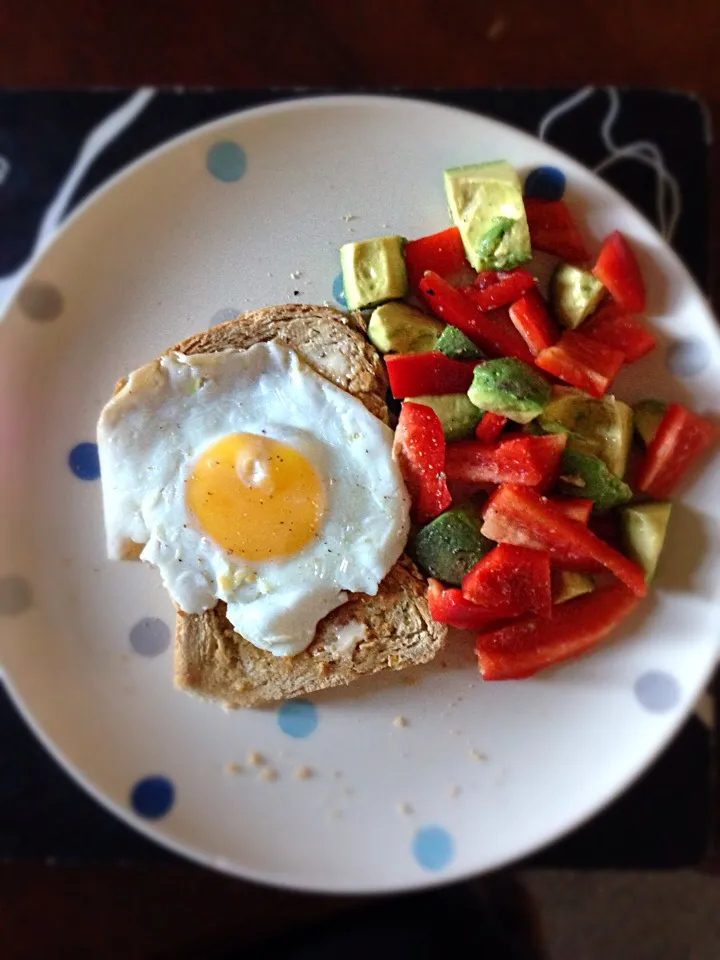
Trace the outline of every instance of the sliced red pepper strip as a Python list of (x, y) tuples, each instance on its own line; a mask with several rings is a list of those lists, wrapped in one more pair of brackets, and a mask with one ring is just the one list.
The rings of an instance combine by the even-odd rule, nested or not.
[(574, 386), (584, 390), (595, 397), (602, 397), (624, 362), (624, 353), (574, 331), (566, 331), (556, 344), (544, 350), (534, 360), (538, 367)]
[(560, 331), (556, 323), (549, 313), (546, 304), (537, 288), (530, 290), (509, 307), (509, 315), (513, 324), (525, 341), (534, 356), (556, 343), (560, 336)]
[(507, 423), (507, 418), (491, 411), (485, 411), (475, 430), (475, 436), (478, 441), (489, 443), (494, 442), (500, 435)]
[(393, 452), (411, 496), (412, 506), (411, 514), (415, 522), (425, 524), (451, 505), (451, 497), (445, 477), (445, 440), (440, 419), (430, 407), (421, 404), (403, 403), (394, 438)]
[(421, 353), (401, 354), (387, 354), (385, 359), (389, 383), (393, 396), (399, 399), (416, 396), (466, 392), (470, 386), (477, 361), (467, 361), (455, 360), (438, 351), (430, 351)]
[(466, 599), (494, 612), (497, 618), (510, 618), (529, 612), (548, 618), (552, 610), (551, 572), (548, 554), (527, 548), (499, 543), (475, 564), (462, 580), (462, 594)]
[(550, 619), (534, 616), (523, 617), (510, 624), (483, 631), (476, 637), (476, 650), (480, 672), (485, 680), (505, 680), (526, 678), (545, 668), (578, 656), (594, 647), (623, 619), (635, 608), (639, 599), (621, 583), (615, 583), (554, 607)]
[(652, 351), (656, 345), (656, 340), (652, 333), (636, 318), (630, 315), (616, 304), (609, 301), (582, 324), (582, 334), (592, 339), (621, 351), (625, 355), (625, 363), (633, 363)]
[(495, 483), (516, 483), (531, 486), (545, 485), (556, 478), (567, 438), (566, 434), (552, 434), (545, 436), (523, 435), (502, 440), (493, 444), (485, 444), (476, 440), (461, 441), (448, 445), (446, 453), (445, 470), (449, 480), (474, 484)]
[(637, 482), (639, 489), (653, 497), (661, 499), (670, 496), (693, 463), (718, 437), (720, 432), (717, 426), (677, 403), (672, 403), (668, 407), (647, 450), (640, 468)]
[(548, 551), (553, 561), (562, 567), (592, 569), (595, 564), (603, 566), (621, 580), (638, 596), (645, 596), (647, 589), (642, 569), (596, 536), (582, 523), (568, 518), (555, 504), (527, 486), (507, 483), (498, 489), (485, 509), (482, 533), (492, 540)]
[(474, 272), (466, 259), (464, 246), (459, 230), (455, 225), (440, 232), (406, 242), (404, 249), (404, 255), (409, 285), (413, 292), (417, 291), (419, 283), (425, 271), (433, 271), (446, 279), (454, 279), (464, 277), (466, 283)]
[(429, 579), (427, 599), (431, 616), (436, 621), (459, 629), (476, 631), (485, 629), (490, 623), (494, 623), (498, 620), (491, 612), (487, 611), (480, 606), (464, 598), (460, 589), (452, 587), (444, 587), (438, 580)]
[(593, 506), (593, 501), (589, 499), (577, 498), (549, 497), (549, 501), (568, 518), (575, 520), (584, 524), (588, 523)]
[(483, 313), (463, 294), (440, 277), (436, 272), (426, 272), (419, 284), (420, 292), (430, 308), (437, 316), (459, 329), (484, 351), (494, 356), (510, 356), (532, 363), (533, 357), (524, 341), (511, 324), (506, 310), (502, 309), (488, 313)]
[(613, 231), (603, 242), (593, 272), (608, 290), (618, 305), (631, 313), (640, 313), (645, 310), (646, 294), (643, 278), (635, 254), (625, 238), (619, 231)]
[(517, 268), (510, 271), (495, 271), (491, 270), (479, 272), (472, 286), (460, 287), (461, 291), (481, 310), (485, 312), (512, 303), (535, 286), (535, 280), (529, 272), (521, 268)]
[(525, 196), (524, 201), (530, 234), (532, 248), (541, 251), (555, 255), (570, 263), (582, 264), (590, 260), (586, 246), (569, 209), (563, 200), (551, 201)]

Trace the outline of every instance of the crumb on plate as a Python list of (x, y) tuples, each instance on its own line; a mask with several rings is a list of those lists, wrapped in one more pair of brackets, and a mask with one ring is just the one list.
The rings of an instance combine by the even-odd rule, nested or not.
[(243, 767), (238, 763), (233, 761), (225, 763), (224, 769), (225, 773), (230, 774), (239, 774), (243, 772)]
[(406, 717), (401, 715), (397, 715), (393, 721), (393, 725), (398, 728), (402, 728), (408, 726), (409, 722)]
[(250, 751), (247, 756), (247, 763), (252, 766), (261, 766), (266, 763), (264, 756), (260, 753), (256, 751)]
[(258, 779), (265, 781), (270, 782), (274, 781), (278, 779), (278, 773), (274, 768), (270, 767), (265, 767), (258, 773)]
[(313, 777), (313, 771), (310, 767), (305, 765), (300, 766), (296, 767), (294, 773), (295, 779), (301, 780), (305, 780), (309, 779)]

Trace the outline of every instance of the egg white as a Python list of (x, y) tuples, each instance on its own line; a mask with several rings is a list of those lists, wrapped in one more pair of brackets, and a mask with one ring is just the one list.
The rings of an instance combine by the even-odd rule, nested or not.
[[(200, 613), (224, 599), (232, 627), (250, 642), (277, 655), (293, 655), (309, 646), (320, 619), (347, 599), (347, 591), (375, 595), (379, 584), (404, 550), (409, 528), (409, 497), (392, 452), (393, 432), (353, 397), (318, 375), (282, 344), (275, 342), (257, 344), (247, 350), (188, 356), (174, 352), (134, 372), (101, 413), (98, 435), (108, 553), (111, 558), (127, 557), (131, 544), (143, 544), (139, 558), (158, 567), (164, 584), (176, 604), (186, 613)], [(214, 441), (234, 432), (261, 434), (293, 446), (311, 462), (324, 481), (327, 507), (315, 538), (293, 555), (251, 563), (232, 555), (205, 534), (185, 503), (185, 485), (197, 457)]]

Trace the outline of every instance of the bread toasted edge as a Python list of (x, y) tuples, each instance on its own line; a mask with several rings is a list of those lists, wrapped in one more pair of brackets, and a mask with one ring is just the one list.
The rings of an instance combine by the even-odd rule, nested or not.
[[(232, 708), (254, 706), (350, 683), (361, 676), (387, 669), (399, 669), (432, 661), (444, 644), (448, 629), (431, 618), (427, 604), (425, 579), (409, 557), (403, 555), (379, 586), (376, 596), (354, 595), (320, 622), (315, 638), (306, 650), (292, 658), (281, 658), (255, 647), (235, 632), (226, 617), (224, 603), (202, 614), (177, 613), (174, 652), (174, 677), (177, 688), (219, 701)], [(360, 399), (371, 413), (388, 423), (385, 395), (387, 383), (380, 357), (365, 336), (366, 328), (361, 314), (345, 314), (328, 307), (288, 304), (255, 310), (188, 338), (170, 349), (187, 354), (211, 352), (229, 348), (244, 349), (255, 343), (275, 339), (291, 348), (318, 373)]]

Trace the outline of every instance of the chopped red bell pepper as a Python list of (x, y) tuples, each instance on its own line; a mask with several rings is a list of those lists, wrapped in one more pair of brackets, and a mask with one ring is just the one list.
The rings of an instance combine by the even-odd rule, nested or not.
[(647, 591), (643, 570), (592, 533), (584, 524), (568, 518), (556, 505), (529, 487), (515, 484), (505, 484), (498, 489), (485, 509), (482, 533), (492, 540), (547, 551), (553, 561), (562, 567), (591, 570), (598, 564), (606, 568), (639, 596), (644, 596)]
[(476, 650), (480, 672), (485, 680), (524, 679), (543, 669), (579, 655), (594, 647), (624, 618), (636, 607), (639, 598), (620, 583), (614, 583), (554, 607), (550, 619), (534, 616), (527, 616), (508, 624), (483, 631), (476, 637)]
[(656, 340), (652, 333), (636, 318), (630, 315), (613, 302), (608, 302), (582, 324), (582, 334), (592, 339), (621, 351), (625, 355), (625, 363), (633, 363), (652, 351), (656, 345)]
[(521, 267), (508, 271), (498, 271), (490, 270), (479, 272), (472, 286), (460, 287), (461, 291), (481, 310), (485, 312), (495, 308), (511, 304), (536, 285), (532, 275)]
[(550, 201), (532, 197), (525, 197), (524, 201), (530, 234), (532, 248), (541, 251), (555, 255), (570, 263), (581, 264), (588, 262), (589, 255), (582, 237), (568, 207), (562, 200)]
[(430, 407), (421, 404), (403, 403), (394, 437), (393, 452), (411, 496), (413, 519), (420, 524), (426, 523), (447, 508), (452, 503), (445, 476), (445, 440), (440, 419)]
[(549, 313), (544, 300), (538, 290), (534, 287), (509, 307), (509, 315), (512, 322), (527, 344), (531, 352), (535, 356), (545, 349), (556, 343), (560, 336), (560, 331), (556, 323)]
[(385, 359), (389, 383), (393, 396), (399, 399), (415, 396), (466, 392), (472, 382), (474, 369), (478, 361), (465, 361), (452, 359), (439, 351), (404, 354), (387, 354)]
[(404, 255), (410, 289), (415, 293), (425, 271), (433, 271), (446, 279), (468, 282), (474, 272), (468, 262), (460, 232), (455, 225), (437, 233), (406, 242), (404, 249)]
[(464, 598), (459, 588), (445, 587), (438, 581), (432, 578), (429, 580), (427, 597), (430, 614), (435, 621), (449, 625), (459, 629), (476, 631), (485, 629), (490, 623), (496, 622), (498, 618), (475, 603)]
[(497, 618), (510, 618), (529, 612), (548, 618), (552, 610), (551, 572), (548, 554), (523, 547), (502, 544), (498, 544), (475, 564), (462, 580), (462, 595), (467, 599), (494, 613)]
[(437, 316), (459, 329), (483, 350), (494, 356), (510, 356), (532, 363), (534, 359), (527, 346), (510, 322), (506, 311), (502, 308), (489, 313), (483, 313), (463, 294), (440, 277), (437, 273), (427, 272), (422, 278), (419, 284), (420, 292), (431, 309)]
[(630, 313), (640, 313), (645, 310), (646, 300), (645, 286), (637, 260), (633, 251), (624, 236), (618, 231), (614, 231), (603, 242), (594, 268), (593, 273), (608, 290), (618, 305)]
[(578, 498), (550, 497), (549, 501), (567, 517), (587, 525), (593, 507), (593, 503), (592, 499)]
[(720, 434), (716, 424), (694, 413), (678, 403), (670, 403), (646, 452), (640, 468), (637, 482), (639, 489), (656, 498), (665, 498), (669, 496), (693, 463)]
[(516, 483), (531, 486), (546, 485), (557, 478), (563, 450), (568, 436), (562, 433), (543, 436), (521, 435), (502, 440), (493, 444), (487, 444), (474, 440), (461, 441), (447, 445), (445, 469), (449, 480), (475, 484), (494, 483)]
[(535, 358), (535, 362), (540, 368), (574, 386), (584, 390), (595, 397), (602, 397), (625, 360), (622, 352), (574, 331), (566, 331), (556, 344), (544, 350)]
[(491, 411), (486, 411), (477, 425), (475, 431), (475, 436), (477, 440), (485, 443), (491, 443), (497, 440), (508, 421), (506, 417), (495, 413)]

